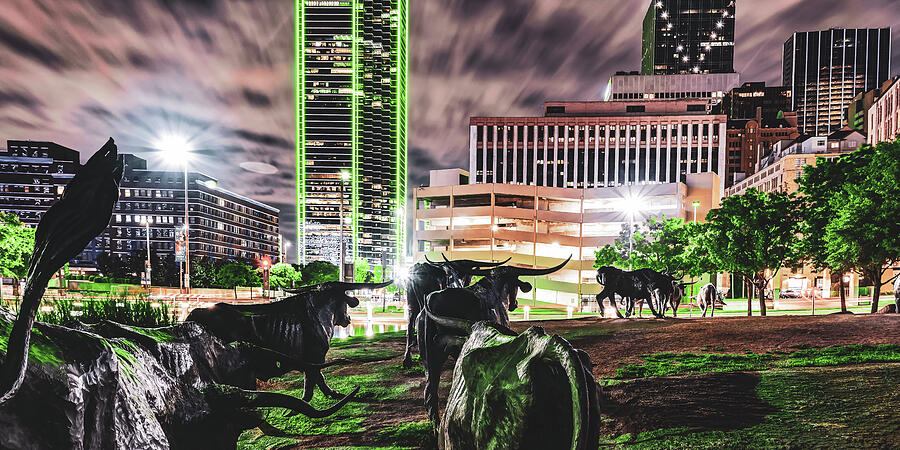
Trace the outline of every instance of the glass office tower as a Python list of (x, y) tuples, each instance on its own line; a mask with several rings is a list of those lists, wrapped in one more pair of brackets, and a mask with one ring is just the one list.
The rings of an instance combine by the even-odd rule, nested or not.
[(297, 118), (296, 172), (298, 220), (298, 256), (301, 263), (320, 260), (339, 263), (343, 235), (346, 263), (361, 258), (373, 265), (394, 266), (404, 255), (407, 165), (407, 49), (408, 7), (406, 0), (301, 0), (296, 4)]
[(890, 76), (891, 48), (891, 28), (869, 29), (847, 29), (833, 28), (828, 30), (795, 33), (784, 43), (783, 64), (783, 84), (792, 90), (792, 109), (798, 113), (798, 127), (801, 133), (812, 135), (827, 135), (842, 129), (847, 108), (855, 96), (881, 86)]
[(733, 73), (735, 35), (735, 0), (652, 0), (643, 23), (642, 48), (642, 75), (662, 75), (700, 73)]

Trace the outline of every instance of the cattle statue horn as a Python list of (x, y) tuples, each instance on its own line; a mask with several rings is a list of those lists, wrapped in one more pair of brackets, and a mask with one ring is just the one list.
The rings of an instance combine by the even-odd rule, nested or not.
[(464, 319), (452, 317), (441, 316), (434, 313), (426, 305), (423, 309), (428, 317), (437, 324), (443, 327), (458, 331), (463, 334), (467, 335), (470, 333), (471, 329), (475, 322)]
[(501, 266), (509, 262), (513, 258), (509, 257), (501, 262), (486, 262), (467, 259), (457, 260), (449, 260), (443, 252), (441, 255), (444, 259), (443, 263), (431, 261), (426, 255), (425, 259), (429, 264), (437, 266), (448, 264), (453, 265), (457, 268), (467, 266), (474, 268), (475, 267), (485, 267), (489, 268)]
[(115, 141), (111, 138), (88, 161), (68, 184), (61, 198), (43, 216), (36, 230), (34, 251), (31, 256), (21, 308), (9, 336), (6, 356), (0, 371), (0, 405), (14, 396), (21, 385), (26, 371), (31, 331), (37, 311), (49, 280), (64, 265), (84, 250), (90, 241), (106, 229), (119, 194), (119, 185), (123, 172), (123, 162), (118, 156)]
[[(514, 267), (509, 267), (519, 276), (540, 276), (553, 273), (563, 268), (571, 260), (572, 256), (571, 255), (559, 265), (553, 267), (541, 269)], [(487, 276), (491, 275), (493, 270), (498, 268), (490, 269), (464, 268), (457, 266), (457, 269), (464, 273), (481, 276)], [(448, 261), (452, 264), (456, 264), (456, 261)]]

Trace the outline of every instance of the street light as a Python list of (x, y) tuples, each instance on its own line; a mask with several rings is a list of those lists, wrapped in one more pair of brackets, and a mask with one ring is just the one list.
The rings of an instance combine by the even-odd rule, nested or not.
[(184, 177), (184, 233), (185, 256), (183, 278), (183, 285), (187, 294), (190, 294), (189, 243), (189, 221), (188, 190), (188, 165), (193, 148), (189, 141), (186, 138), (172, 134), (168, 134), (162, 136), (157, 142), (155, 147), (162, 152), (165, 158), (170, 161), (182, 165)]
[(695, 201), (692, 203), (693, 209), (693, 222), (696, 222), (697, 220), (697, 209), (701, 204), (701, 202), (699, 201)]
[(264, 256), (264, 257), (260, 259), (260, 266), (263, 270), (263, 289), (264, 297), (268, 299), (269, 281), (269, 271), (271, 267), (271, 260), (268, 256)]
[(346, 182), (350, 180), (351, 174), (345, 170), (340, 172), (340, 209), (339, 213), (340, 227), (340, 269), (339, 273), (341, 282), (346, 281), (345, 266), (345, 256), (346, 252), (344, 234), (344, 187)]
[(147, 254), (146, 263), (146, 284), (149, 291), (152, 283), (151, 272), (150, 245), (150, 216), (144, 216), (142, 223), (145, 227), (146, 239), (146, 250)]
[(642, 197), (630, 195), (625, 198), (624, 208), (629, 216), (629, 248), (628, 252), (629, 270), (632, 270), (633, 234), (634, 234), (634, 215), (646, 208), (645, 201)]

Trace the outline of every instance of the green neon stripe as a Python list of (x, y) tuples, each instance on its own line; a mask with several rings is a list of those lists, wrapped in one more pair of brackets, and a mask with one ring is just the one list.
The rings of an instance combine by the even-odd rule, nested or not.
[(305, 232), (306, 212), (305, 206), (306, 180), (305, 162), (306, 158), (305, 139), (305, 126), (306, 120), (305, 109), (305, 4), (300, 0), (295, 0), (294, 4), (295, 20), (294, 59), (294, 68), (297, 72), (298, 82), (295, 86), (295, 111), (298, 115), (296, 120), (295, 165), (297, 213), (297, 240), (296, 245), (299, 264), (305, 263), (306, 236)]
[(396, 264), (401, 265), (405, 259), (406, 229), (406, 195), (407, 173), (408, 89), (408, 7), (407, 0), (398, 0), (397, 65), (397, 73), (395, 77), (395, 88), (397, 99), (396, 103), (397, 115), (396, 134), (397, 144), (396, 159), (397, 163), (396, 184), (397, 197), (396, 201), (397, 231), (397, 249)]
[(352, 67), (353, 71), (351, 100), (352, 110), (352, 141), (351, 146), (352, 152), (351, 156), (352, 172), (352, 210), (351, 214), (352, 226), (351, 230), (352, 242), (352, 253), (349, 261), (355, 261), (358, 253), (358, 216), (359, 194), (359, 169), (358, 165), (359, 149), (359, 130), (358, 91), (359, 87), (358, 44), (360, 40), (359, 33), (358, 11), (362, 6), (362, 0), (355, 0), (351, 2), (352, 12)]

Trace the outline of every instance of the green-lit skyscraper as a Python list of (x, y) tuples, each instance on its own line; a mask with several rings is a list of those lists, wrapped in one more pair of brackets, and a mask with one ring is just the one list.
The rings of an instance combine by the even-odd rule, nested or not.
[(407, 54), (408, 0), (300, 0), (296, 3), (297, 123), (296, 175), (298, 219), (298, 254), (301, 262), (321, 260), (338, 263), (340, 259), (340, 236), (344, 235), (346, 263), (362, 258), (374, 265), (394, 266), (404, 255), (407, 166)]

